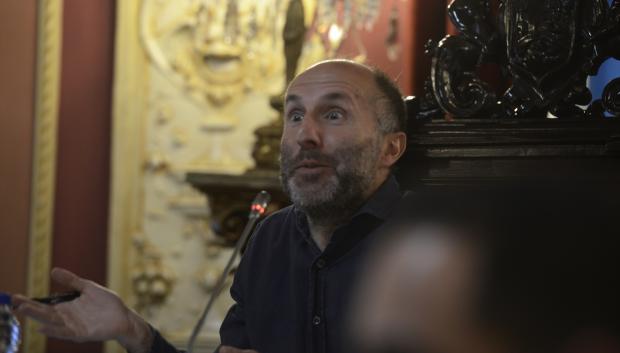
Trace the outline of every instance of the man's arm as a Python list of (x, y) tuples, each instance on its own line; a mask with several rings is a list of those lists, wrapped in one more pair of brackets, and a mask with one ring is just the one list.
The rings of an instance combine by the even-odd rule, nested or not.
[(231, 296), (235, 303), (229, 310), (220, 328), (220, 338), (223, 345), (241, 348), (250, 348), (250, 341), (246, 329), (246, 321), (241, 291), (243, 279), (243, 260), (236, 274), (230, 291)]
[[(216, 352), (220, 353), (227, 352), (247, 352), (245, 350), (252, 349), (250, 340), (247, 325), (247, 319), (245, 310), (245, 293), (251, 293), (250, 285), (251, 275), (256, 273), (256, 268), (253, 269), (253, 260), (255, 260), (258, 252), (256, 239), (260, 237), (265, 221), (258, 224), (248, 243), (246, 250), (240, 262), (234, 277), (233, 283), (230, 290), (230, 294), (235, 303), (229, 310), (220, 328), (220, 337), (222, 346)], [(226, 349), (231, 349), (236, 346), (237, 351)]]
[[(79, 291), (82, 295), (73, 301), (52, 305), (42, 304), (19, 295), (13, 297), (14, 304), (17, 306), (16, 313), (32, 318), (41, 324), (39, 331), (44, 334), (52, 337), (79, 342), (115, 340), (131, 353), (177, 353), (178, 351), (164, 341), (150, 326), (145, 320), (132, 310), (127, 307), (115, 293), (91, 281), (81, 278), (74, 274), (63, 269), (54, 269), (51, 274), (53, 280), (63, 286)], [(151, 350), (156, 347), (160, 350)]]
[(245, 328), (245, 320), (243, 316), (242, 309), (238, 304), (234, 304), (229, 310), (220, 328), (220, 336), (222, 344), (225, 345), (242, 348), (249, 348), (250, 344)]

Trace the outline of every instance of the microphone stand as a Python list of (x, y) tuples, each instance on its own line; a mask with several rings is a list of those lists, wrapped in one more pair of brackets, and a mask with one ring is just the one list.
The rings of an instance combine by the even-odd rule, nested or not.
[(236, 258), (241, 249), (245, 244), (256, 222), (264, 213), (271, 198), (269, 194), (265, 191), (261, 191), (257, 195), (252, 203), (248, 222), (236, 244), (232, 254), (226, 266), (222, 272), (212, 292), (208, 302), (192, 332), (192, 333), (188, 342), (187, 353), (193, 353), (193, 349), (198, 335), (201, 330), (212, 307), (216, 299), (222, 291), (225, 281)]

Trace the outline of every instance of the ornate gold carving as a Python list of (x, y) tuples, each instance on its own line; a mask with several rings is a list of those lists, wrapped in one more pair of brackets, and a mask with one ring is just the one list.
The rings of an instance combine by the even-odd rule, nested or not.
[[(281, 27), (285, 2), (275, 1), (258, 2), (251, 0), (229, 1), (225, 3), (202, 0), (190, 0), (186, 6), (181, 6), (178, 1), (166, 1), (144, 0), (141, 15), (141, 39), (152, 62), (164, 75), (183, 89), (198, 102), (221, 108), (231, 105), (242, 98), (246, 92), (256, 89), (271, 90), (265, 83), (283, 68), (283, 60), (279, 48), (282, 44), (277, 37)], [(220, 128), (235, 126), (237, 119), (235, 114), (223, 109), (205, 119), (205, 125)]]
[(188, 137), (189, 133), (184, 128), (180, 127), (176, 127), (172, 130), (171, 134), (172, 142), (175, 147), (180, 148), (181, 148), (187, 145), (189, 139)]
[(170, 167), (170, 164), (167, 157), (163, 153), (157, 152), (152, 152), (148, 157), (144, 164), (146, 170), (152, 173), (160, 173), (169, 171)]
[(215, 286), (223, 270), (222, 266), (216, 266), (210, 265), (204, 267), (198, 274), (198, 282), (201, 283), (204, 288), (206, 292), (211, 292)]
[(195, 159), (188, 166), (184, 168), (186, 171), (199, 172), (197, 171), (236, 175), (241, 174), (251, 166), (251, 161), (241, 161), (232, 157), (229, 151), (234, 148), (234, 140), (230, 141), (223, 134), (217, 133), (210, 136), (212, 143), (212, 148), (204, 154)]
[(193, 189), (188, 188), (176, 196), (169, 199), (168, 204), (171, 210), (182, 212), (187, 219), (186, 228), (184, 228), (183, 233), (192, 234), (201, 233), (202, 229), (197, 225), (201, 225), (204, 220), (209, 216), (209, 211), (207, 207), (207, 201), (205, 197)]
[[(56, 154), (56, 144), (59, 94), (61, 45), (62, 33), (62, 2), (58, 0), (40, 0), (38, 10), (37, 59), (34, 145), (31, 207), (30, 216), (30, 233), (28, 279), (28, 296), (44, 296), (48, 294), (49, 288), (49, 274), (51, 263), (51, 254)], [(35, 325), (32, 321), (28, 321), (25, 326), (24, 352), (33, 353), (43, 353), (45, 349), (46, 338), (36, 331)]]
[(165, 125), (171, 121), (174, 117), (174, 111), (171, 105), (169, 104), (165, 104), (161, 103), (156, 106), (155, 111), (156, 109), (156, 120), (158, 124), (162, 126)]
[(270, 170), (279, 171), (280, 142), (283, 128), (282, 119), (277, 119), (268, 125), (258, 128), (255, 133), (257, 139), (252, 154), (256, 164), (254, 170)]
[(139, 234), (134, 236), (134, 244), (138, 257), (138, 262), (132, 271), (132, 282), (133, 290), (137, 298), (136, 308), (141, 312), (148, 311), (154, 305), (162, 304), (171, 292), (174, 284), (175, 278), (170, 269), (164, 265), (162, 254), (152, 243), (148, 241), (144, 235)]

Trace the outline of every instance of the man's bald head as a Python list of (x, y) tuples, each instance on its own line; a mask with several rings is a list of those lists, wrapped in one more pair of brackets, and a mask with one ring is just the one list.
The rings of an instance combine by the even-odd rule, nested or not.
[(298, 78), (302, 78), (304, 75), (315, 74), (323, 72), (332, 75), (336, 72), (347, 71), (356, 75), (361, 78), (366, 78), (364, 83), (358, 87), (359, 92), (374, 110), (377, 119), (379, 130), (383, 133), (404, 132), (406, 129), (406, 114), (405, 105), (400, 91), (398, 87), (389, 77), (386, 73), (377, 68), (346, 59), (330, 59), (314, 64), (297, 76), (291, 83), (292, 86)]

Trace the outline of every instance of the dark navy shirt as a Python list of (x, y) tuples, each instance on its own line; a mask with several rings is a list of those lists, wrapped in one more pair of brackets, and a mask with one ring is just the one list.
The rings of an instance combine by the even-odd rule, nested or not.
[[(221, 344), (244, 349), (254, 349), (261, 353), (334, 353), (342, 351), (347, 312), (350, 304), (350, 294), (364, 256), (373, 239), (381, 233), (378, 228), (390, 217), (401, 199), (401, 193), (394, 177), (390, 176), (353, 217), (347, 224), (336, 229), (323, 253), (311, 237), (305, 213), (291, 205), (269, 216), (257, 227), (238, 268), (231, 290), (231, 294), (236, 303), (230, 309), (220, 329)], [(169, 353), (168, 346), (157, 334), (151, 353)]]

